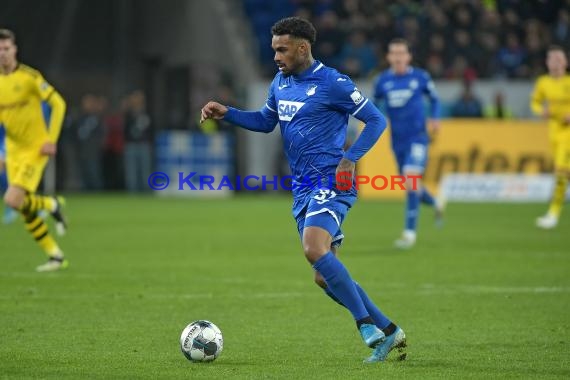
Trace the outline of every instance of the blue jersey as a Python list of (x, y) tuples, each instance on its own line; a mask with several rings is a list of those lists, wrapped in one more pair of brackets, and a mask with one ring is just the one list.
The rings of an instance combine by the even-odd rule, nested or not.
[(314, 184), (320, 180), (334, 179), (337, 166), (345, 153), (343, 149), (346, 138), (349, 115), (355, 115), (369, 102), (356, 87), (350, 78), (315, 60), (313, 65), (303, 73), (299, 75), (284, 76), (279, 72), (271, 83), (265, 107), (277, 115), (283, 139), (283, 145), (293, 177), (294, 193), (296, 200), (311, 192), (312, 188), (305, 184)]
[[(283, 146), (293, 177), (293, 192), (294, 198), (293, 213), (295, 217), (307, 211), (311, 198), (321, 206), (334, 198), (336, 203), (345, 203), (348, 208), (357, 196), (354, 188), (337, 192), (335, 180), (336, 169), (342, 158), (356, 162), (372, 147), (386, 127), (386, 120), (371, 102), (361, 94), (349, 77), (316, 61), (310, 67), (300, 74), (285, 76), (280, 72), (274, 78), (269, 88), (266, 104), (260, 111), (243, 111), (229, 107), (223, 119), (249, 130), (268, 133), (279, 123), (283, 140)], [(367, 124), (356, 141), (345, 153), (343, 149), (346, 138), (349, 114)], [(319, 212), (332, 211), (324, 206)], [(340, 224), (342, 218), (337, 215), (335, 219)]]
[(434, 84), (429, 74), (425, 71), (411, 66), (405, 74), (397, 74), (390, 70), (386, 70), (379, 75), (374, 85), (374, 96), (378, 104), (384, 101), (384, 106), (390, 121), (392, 133), (392, 143), (394, 147), (409, 145), (413, 143), (422, 143), (426, 144), (429, 140), (426, 127), (426, 117), (424, 103), (424, 95), (428, 96), (431, 104), (430, 113), (432, 118), (439, 118), (439, 101)]

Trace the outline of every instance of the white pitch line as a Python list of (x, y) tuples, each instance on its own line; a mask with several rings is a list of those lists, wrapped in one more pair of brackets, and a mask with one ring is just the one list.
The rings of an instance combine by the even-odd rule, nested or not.
[[(100, 299), (113, 300), (136, 299), (178, 299), (182, 300), (191, 299), (237, 298), (242, 299), (284, 299), (310, 297), (318, 298), (322, 297), (322, 293), (316, 290), (289, 292), (240, 292), (236, 293), (230, 292), (210, 293), (181, 293), (155, 294), (142, 292), (125, 294), (94, 293), (56, 294), (44, 292), (40, 286), (31, 292), (24, 289), (15, 291), (10, 294), (0, 294), (0, 300), (51, 299)], [(373, 297), (377, 294), (386, 294), (392, 292), (399, 292), (423, 296), (442, 295), (475, 294), (551, 294), (570, 293), (570, 287), (558, 286), (500, 286), (478, 285), (463, 285), (441, 286), (430, 284), (424, 284), (417, 288), (393, 287), (387, 286), (385, 290), (374, 291), (368, 293)]]
[(556, 293), (570, 293), (570, 287), (552, 286), (538, 286), (534, 287), (524, 286), (499, 286), (477, 285), (457, 285), (445, 287), (446, 286), (435, 286), (432, 284), (424, 284), (419, 292), (420, 294), (427, 295), (466, 293), (473, 294), (533, 294)]
[(139, 299), (202, 299), (225, 298), (256, 299), (275, 299), (294, 298), (310, 296), (321, 296), (320, 292), (306, 292), (308, 293), (296, 292), (253, 293), (227, 293), (215, 295), (211, 293), (166, 294), (131, 294), (127, 295), (119, 294), (94, 294), (90, 293), (80, 294), (41, 294), (41, 289), (37, 293), (31, 294), (19, 293), (9, 294), (0, 294), (0, 300), (11, 300), (17, 298), (20, 300), (25, 299), (83, 299), (87, 298), (92, 299), (105, 299), (110, 300)]

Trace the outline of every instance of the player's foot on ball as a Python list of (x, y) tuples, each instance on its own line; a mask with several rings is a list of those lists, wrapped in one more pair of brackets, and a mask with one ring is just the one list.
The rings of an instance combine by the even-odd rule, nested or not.
[(361, 336), (365, 343), (368, 347), (373, 348), (382, 341), (385, 337), (384, 333), (376, 326), (372, 324), (362, 324), (359, 329)]
[(443, 227), (444, 221), (444, 214), (446, 205), (446, 201), (445, 197), (441, 196), (436, 199), (434, 207), (435, 211), (435, 221), (436, 227), (440, 228)]
[(558, 222), (558, 218), (554, 215), (550, 214), (546, 214), (545, 216), (540, 217), (536, 219), (536, 225), (538, 228), (547, 229), (552, 229), (556, 227)]
[(10, 224), (14, 222), (18, 217), (18, 212), (12, 208), (6, 207), (4, 213), (2, 220), (3, 224)]
[(50, 272), (57, 271), (62, 269), (66, 269), (68, 267), (69, 263), (63, 256), (58, 256), (60, 257), (50, 257), (46, 263), (39, 266), (36, 269), (37, 272)]
[(62, 210), (65, 204), (65, 197), (59, 196), (54, 198), (56, 202), (56, 206), (55, 210), (51, 214), (56, 222), (55, 224), (56, 232), (59, 236), (65, 235), (67, 230), (67, 223), (65, 218), (62, 212)]
[(395, 349), (397, 349), (398, 355), (396, 360), (405, 360), (407, 355), (406, 352), (407, 343), (406, 342), (406, 337), (404, 332), (399, 326), (395, 331), (376, 346), (371, 356), (364, 360), (365, 363), (373, 363), (378, 362), (385, 361), (389, 353)]
[(413, 231), (409, 231), (407, 230), (402, 233), (401, 237), (394, 242), (394, 246), (399, 249), (410, 249), (415, 245), (416, 241), (416, 233)]

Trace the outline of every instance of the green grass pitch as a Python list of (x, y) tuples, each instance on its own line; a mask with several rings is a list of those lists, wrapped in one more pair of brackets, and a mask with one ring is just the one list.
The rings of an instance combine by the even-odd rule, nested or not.
[[(66, 272), (38, 275), (33, 268), (45, 260), (20, 223), (0, 228), (0, 378), (80, 379), (277, 378), (287, 379), (450, 378), (570, 378), (570, 207), (556, 231), (535, 230), (533, 220), (545, 210), (546, 205), (450, 204), (444, 229), (434, 228), (431, 209), (422, 209), (418, 247), (401, 253), (391, 248), (402, 227), (403, 205), (397, 202), (358, 202), (347, 218), (344, 231), (347, 238), (339, 254), (353, 276), (390, 317), (405, 329), (409, 341), (408, 361), (366, 365), (360, 361), (370, 352), (361, 342), (349, 313), (330, 301), (312, 282), (312, 269), (305, 262), (290, 213), (289, 197), (240, 197), (228, 200), (160, 199), (151, 197), (73, 196), (68, 199), (69, 235), (59, 240), (72, 264)], [(179, 335), (187, 323), (197, 319), (209, 319), (218, 325), (224, 334), (225, 348), (220, 358), (211, 364), (189, 363), (179, 351)]]

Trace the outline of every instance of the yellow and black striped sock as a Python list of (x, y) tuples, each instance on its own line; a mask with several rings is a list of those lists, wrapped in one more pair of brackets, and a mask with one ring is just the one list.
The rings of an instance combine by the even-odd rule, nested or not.
[(19, 211), (25, 214), (34, 214), (39, 211), (44, 210), (50, 212), (55, 211), (56, 205), (56, 201), (53, 197), (45, 196), (34, 194), (26, 194), (23, 204)]
[(557, 217), (559, 217), (561, 213), (562, 208), (565, 201), (565, 197), (568, 180), (566, 176), (557, 175), (556, 180), (555, 188), (553, 194), (548, 213)]
[(53, 238), (49, 233), (47, 224), (45, 223), (43, 219), (38, 216), (37, 213), (29, 213), (24, 215), (26, 228), (31, 234), (42, 249), (49, 257), (61, 257), (62, 253), (59, 247)]

